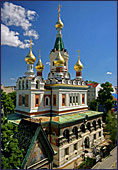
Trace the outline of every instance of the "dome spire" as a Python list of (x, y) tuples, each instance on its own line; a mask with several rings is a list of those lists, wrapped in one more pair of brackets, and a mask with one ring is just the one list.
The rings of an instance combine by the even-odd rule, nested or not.
[(63, 28), (63, 24), (60, 17), (60, 11), (61, 5), (59, 3), (58, 12), (58, 20), (55, 26), (57, 30), (58, 28), (62, 29)]
[(83, 66), (79, 59), (79, 48), (78, 50), (78, 58), (77, 62), (74, 67), (74, 68), (76, 72), (81, 71), (82, 71), (83, 67)]
[(37, 71), (37, 77), (39, 75), (43, 75), (38, 73), (41, 73), (42, 73), (42, 72), (44, 68), (44, 66), (41, 60), (40, 49), (39, 50), (39, 59), (35, 67), (35, 68)]
[(31, 38), (30, 41), (30, 50), (28, 54), (25, 58), (26, 63), (29, 64), (34, 64), (34, 63), (36, 59), (32, 52), (31, 46), (32, 42)]

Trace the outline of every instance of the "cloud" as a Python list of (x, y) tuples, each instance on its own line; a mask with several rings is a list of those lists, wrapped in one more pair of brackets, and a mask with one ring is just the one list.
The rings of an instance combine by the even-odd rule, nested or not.
[(2, 24), (1, 25), (1, 45), (6, 45), (15, 47), (24, 48), (28, 48), (29, 47), (29, 43), (24, 43), (20, 41), (18, 36), (19, 34), (19, 33), (14, 31), (10, 31), (10, 29), (6, 26)]
[(15, 79), (16, 78), (11, 78), (9, 79), (14, 81)]
[(111, 75), (112, 73), (113, 72), (108, 72), (105, 74)]
[(35, 39), (39, 39), (37, 38), (39, 37), (36, 31), (32, 29), (33, 30), (27, 30), (24, 34), (24, 36), (28, 36), (31, 37), (31, 36), (35, 38)]
[(27, 16), (29, 20), (33, 20), (35, 15), (36, 15), (36, 12), (34, 11), (28, 10), (27, 12)]
[(26, 13), (25, 8), (21, 7), (22, 6), (15, 5), (12, 3), (6, 2), (3, 4), (3, 8), (1, 10), (1, 18), (4, 23), (8, 26), (14, 25), (15, 26), (21, 26), (24, 30), (28, 30), (28, 28), (32, 25), (26, 17)]
[(51, 65), (51, 63), (50, 62), (46, 62), (47, 65)]
[[(35, 18), (33, 17), (37, 14), (36, 13), (35, 11), (27, 10), (26, 9), (22, 7), (9, 2), (5, 2), (3, 5), (3, 8), (1, 8), (1, 19), (3, 23), (7, 26), (12, 26), (12, 25), (17, 27), (21, 27), (25, 32), (24, 33), (25, 36), (35, 37), (33, 38), (38, 39), (38, 33), (33, 29), (31, 29), (32, 24), (31, 21)], [(17, 32), (16, 35), (19, 35)]]

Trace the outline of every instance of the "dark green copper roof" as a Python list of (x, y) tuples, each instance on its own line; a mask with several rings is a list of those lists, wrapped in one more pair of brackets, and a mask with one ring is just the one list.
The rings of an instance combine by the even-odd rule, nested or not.
[(59, 46), (60, 46), (60, 50), (61, 52), (64, 48), (64, 44), (63, 41), (61, 37), (57, 37), (55, 42), (54, 49), (56, 49), (58, 51), (59, 50)]

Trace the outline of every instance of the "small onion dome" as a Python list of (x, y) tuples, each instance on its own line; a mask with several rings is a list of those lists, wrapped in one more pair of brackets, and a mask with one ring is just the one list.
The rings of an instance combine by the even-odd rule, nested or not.
[(33, 55), (31, 47), (31, 43), (32, 41), (30, 39), (30, 50), (28, 54), (25, 58), (25, 62), (28, 64), (34, 64), (34, 63), (36, 60), (35, 56)]
[(41, 56), (39, 54), (39, 59), (35, 67), (35, 68), (37, 71), (38, 73), (39, 71), (42, 72), (44, 68), (44, 64), (43, 66), (41, 59)]
[(59, 49), (57, 57), (55, 58), (54, 63), (56, 66), (63, 66), (64, 64), (64, 59), (61, 54)]
[(74, 67), (75, 71), (77, 72), (78, 71), (82, 71), (83, 67), (83, 66), (79, 59), (79, 49), (78, 52), (78, 60)]
[(63, 24), (60, 18), (60, 16), (55, 26), (57, 28), (55, 29), (60, 28), (62, 29), (63, 28)]
[(61, 7), (59, 3), (58, 14), (58, 20), (55, 26), (57, 28), (55, 29), (60, 28), (62, 29), (63, 28), (63, 24), (60, 18), (60, 9)]

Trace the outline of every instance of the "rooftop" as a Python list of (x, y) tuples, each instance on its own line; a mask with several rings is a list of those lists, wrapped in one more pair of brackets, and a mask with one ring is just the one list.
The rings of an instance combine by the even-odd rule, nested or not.
[[(79, 120), (85, 119), (87, 115), (87, 117), (88, 119), (95, 116), (101, 115), (104, 113), (100, 112), (99, 112), (88, 110), (87, 111), (83, 111), (75, 113), (61, 115), (57, 116), (53, 116), (51, 122), (55, 124), (62, 124), (71, 122)], [(8, 119), (10, 119), (8, 120), (14, 123), (19, 124), (19, 123), (22, 118), (26, 118), (27, 120), (29, 119), (29, 121), (34, 121), (35, 123), (39, 123), (41, 120), (42, 125), (44, 123), (48, 123), (50, 120), (50, 116), (36, 116), (32, 118), (27, 118), (26, 117), (21, 115), (21, 118), (20, 115), (16, 114), (11, 114), (13, 115), (9, 115)]]

